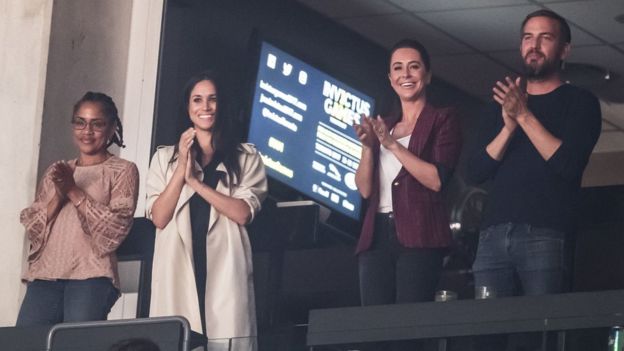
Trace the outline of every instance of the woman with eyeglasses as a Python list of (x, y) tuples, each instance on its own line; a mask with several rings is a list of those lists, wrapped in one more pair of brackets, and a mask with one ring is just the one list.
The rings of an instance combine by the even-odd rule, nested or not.
[(120, 294), (115, 251), (130, 230), (137, 201), (139, 174), (135, 164), (117, 157), (107, 150), (113, 144), (123, 147), (123, 130), (116, 106), (110, 97), (102, 93), (88, 92), (74, 105), (72, 118), (73, 140), (79, 156), (71, 161), (56, 161), (44, 173), (33, 204), (21, 212), (20, 221), (25, 226), (30, 243), (28, 255), (28, 268), (23, 278), (27, 283), (27, 290), (17, 320), (17, 326), (37, 325), (96, 320), (104, 320)]

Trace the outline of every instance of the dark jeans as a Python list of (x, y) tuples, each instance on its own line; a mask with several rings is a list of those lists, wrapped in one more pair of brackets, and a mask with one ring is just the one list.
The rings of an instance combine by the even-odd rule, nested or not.
[[(537, 228), (527, 224), (506, 223), (490, 226), (480, 232), (477, 254), (473, 267), (475, 286), (487, 286), (495, 292), (497, 297), (520, 295), (535, 295), (561, 293), (565, 290), (566, 268), (566, 259), (565, 236), (563, 232), (545, 228)], [(505, 350), (510, 345), (520, 349), (529, 350), (539, 350), (541, 345), (541, 334), (537, 333), (513, 335), (511, 342), (505, 335), (473, 338), (473, 351), (496, 351)], [(548, 350), (554, 349), (554, 337), (550, 336)]]
[(359, 271), (361, 302), (365, 306), (370, 305), (432, 301), (440, 277), (445, 249), (431, 248), (405, 248), (398, 241), (392, 215), (377, 214), (376, 219), (373, 243), (370, 249), (359, 254)]
[[(477, 255), (473, 267), (475, 286), (487, 286), (492, 288), (499, 297), (518, 295), (534, 295), (560, 293), (564, 291), (564, 280), (566, 276), (565, 253), (565, 236), (563, 232), (545, 228), (537, 228), (527, 224), (506, 223), (488, 227), (480, 233)], [(515, 283), (519, 280), (520, 286)]]
[(108, 313), (119, 296), (119, 292), (108, 278), (92, 278), (83, 280), (58, 280), (54, 281), (38, 280), (28, 283), (27, 291), (19, 313), (16, 326), (24, 326), (54, 324), (64, 322), (74, 322), (98, 320), (106, 320)]

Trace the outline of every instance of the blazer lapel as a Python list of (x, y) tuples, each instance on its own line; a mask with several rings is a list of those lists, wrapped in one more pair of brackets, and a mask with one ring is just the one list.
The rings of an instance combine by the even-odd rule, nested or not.
[(410, 143), (415, 142), (414, 147), (410, 146), (410, 150), (414, 150), (415, 154), (420, 157), (422, 154), (425, 146), (431, 134), (431, 132), (435, 119), (435, 115), (432, 110), (431, 106), (427, 104), (424, 108), (416, 124)]
[[(435, 119), (434, 109), (427, 103), (421, 112), (421, 113), (411, 135), (408, 149), (417, 156), (421, 157), (426, 144), (431, 134), (431, 132)], [(399, 176), (407, 174), (407, 170), (402, 166)]]

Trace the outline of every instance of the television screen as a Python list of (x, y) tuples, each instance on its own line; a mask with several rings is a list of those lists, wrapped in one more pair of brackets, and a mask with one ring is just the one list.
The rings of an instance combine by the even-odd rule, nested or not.
[(375, 102), (373, 98), (286, 52), (264, 41), (261, 46), (249, 127), (248, 141), (255, 144), (261, 155), (269, 176), (333, 210), (356, 220), (360, 218), (361, 198), (355, 186), (355, 173), (361, 156), (361, 145), (353, 129), (353, 123), (359, 123), (361, 114), (372, 115)]

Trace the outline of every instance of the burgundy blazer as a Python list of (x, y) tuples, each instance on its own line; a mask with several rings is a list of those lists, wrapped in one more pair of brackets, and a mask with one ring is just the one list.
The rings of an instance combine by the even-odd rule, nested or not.
[[(398, 240), (403, 246), (413, 248), (439, 248), (448, 247), (452, 241), (449, 225), (449, 220), (442, 192), (436, 192), (427, 188), (418, 181), (403, 166), (392, 183), (392, 202)], [(461, 138), (459, 124), (451, 108), (436, 108), (428, 104), (424, 108), (411, 135), (408, 150), (423, 160), (434, 164), (437, 168), (443, 185), (447, 182), (457, 162), (461, 147)], [(375, 217), (379, 203), (379, 145), (374, 151), (375, 164), (374, 169), (373, 191), (366, 204), (366, 211), (356, 253), (369, 249), (372, 243)], [(386, 122), (389, 128), (393, 127), (398, 121)]]

